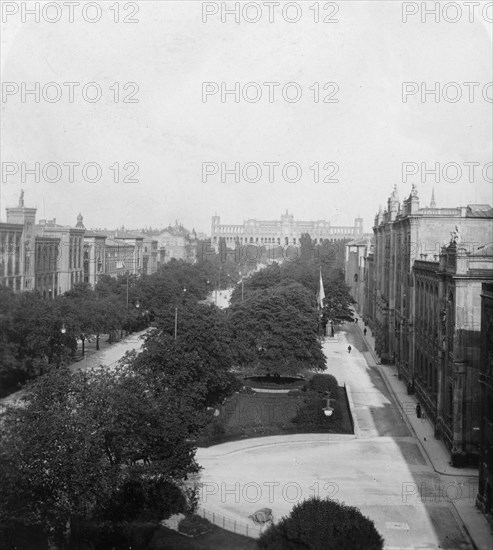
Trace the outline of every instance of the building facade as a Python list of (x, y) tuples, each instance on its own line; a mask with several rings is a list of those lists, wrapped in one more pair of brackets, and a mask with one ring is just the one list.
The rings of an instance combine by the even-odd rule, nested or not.
[(76, 284), (84, 281), (84, 240), (85, 228), (83, 224), (82, 216), (79, 214), (76, 227), (56, 224), (56, 219), (50, 220), (40, 220), (36, 228), (36, 234), (40, 236), (59, 239), (59, 248), (57, 256), (58, 288), (56, 294), (61, 294), (70, 290)]
[(361, 316), (365, 317), (364, 304), (365, 306), (365, 262), (371, 250), (371, 240), (368, 238), (348, 242), (345, 246), (345, 280), (351, 295), (356, 302), (354, 306), (356, 310)]
[(35, 288), (44, 298), (53, 299), (58, 295), (59, 286), (58, 275), (58, 256), (60, 252), (60, 239), (51, 237), (38, 235), (35, 238)]
[(150, 275), (156, 272), (158, 268), (158, 247), (159, 243), (158, 240), (147, 236), (143, 236), (143, 275)]
[(164, 264), (172, 259), (182, 260), (194, 264), (197, 260), (197, 237), (195, 231), (189, 231), (177, 222), (174, 227), (170, 226), (154, 237), (158, 241), (159, 251), (161, 252), (160, 257), (164, 260)]
[(0, 283), (8, 287), (17, 292), (25, 290), (24, 275), (24, 267), (21, 263), (22, 258), (26, 256), (22, 254), (22, 248), (24, 229), (24, 224), (0, 223)]
[(125, 275), (132, 272), (130, 267), (133, 261), (134, 255), (134, 244), (121, 240), (117, 240), (107, 237), (105, 243), (106, 262), (105, 269), (105, 273), (112, 277), (124, 276)]
[(438, 260), (427, 258), (415, 261), (413, 268), (415, 287), (415, 329), (414, 352), (415, 362), (410, 383), (435, 426), (435, 435), (443, 439), (451, 450), (452, 462), (457, 466), (477, 461), (479, 453), (480, 397), (479, 377), (481, 344), (481, 288), (484, 281), (493, 280), (493, 252), (484, 247), (471, 252), (453, 240), (448, 246), (443, 248)]
[(34, 290), (35, 280), (34, 260), (35, 248), (35, 230), (36, 208), (27, 208), (24, 204), (24, 192), (21, 190), (18, 206), (6, 209), (7, 219), (6, 223), (0, 223), (0, 282), (16, 292), (30, 290)]
[[(473, 411), (473, 402), (477, 393), (473, 380), (478, 367), (477, 331), (470, 328), (479, 322), (479, 284), (490, 277), (493, 266), (485, 253), (485, 240), (491, 237), (493, 210), (489, 205), (472, 205), (456, 208), (437, 208), (433, 199), (431, 207), (420, 208), (417, 189), (414, 185), (411, 192), (401, 205), (396, 188), (389, 199), (384, 213), (381, 208), (374, 223), (374, 250), (366, 259), (365, 280), (365, 314), (376, 340), (375, 348), (382, 361), (395, 364), (398, 376), (406, 381), (410, 389), (414, 387), (431, 415), (436, 419), (437, 432), (447, 443), (457, 464), (477, 454), (477, 442), (473, 433), (477, 430), (477, 413)], [(442, 325), (444, 302), (455, 309), (447, 310), (447, 326)], [(442, 248), (452, 242), (457, 248)], [(468, 406), (468, 413), (464, 416), (463, 406)], [(455, 297), (453, 302), (447, 302), (449, 296)], [(467, 333), (467, 346), (463, 339)]]
[(143, 243), (144, 239), (144, 235), (123, 231), (117, 231), (111, 235), (114, 241), (131, 246), (132, 253), (127, 256), (125, 263), (125, 269), (128, 270), (129, 274), (137, 276), (141, 276), (143, 272), (143, 267), (144, 247)]
[(480, 391), (480, 446), (479, 469), (479, 481), (477, 501), (478, 507), (482, 510), (493, 527), (493, 282), (482, 285), (481, 302), (481, 355), (479, 379)]
[(93, 287), (96, 285), (101, 275), (106, 274), (106, 260), (107, 256), (106, 245), (106, 235), (103, 233), (91, 231), (87, 231), (84, 235), (84, 282), (88, 283)]
[(248, 219), (241, 225), (220, 225), (220, 217), (216, 215), (212, 217), (211, 236), (211, 245), (217, 247), (221, 238), (225, 240), (226, 246), (232, 249), (246, 244), (265, 245), (298, 245), (301, 234), (308, 233), (316, 245), (326, 240), (333, 242), (361, 238), (363, 234), (363, 222), (362, 218), (356, 218), (354, 226), (332, 226), (327, 220), (309, 221), (295, 221), (294, 216), (286, 211), (279, 220), (261, 221), (254, 219)]
[(364, 284), (363, 297), (364, 295), (363, 318), (364, 322), (372, 327), (376, 326), (375, 325), (374, 315), (376, 307), (375, 305), (376, 287), (375, 271), (374, 256), (374, 247), (373, 241), (367, 255), (364, 260), (365, 263), (364, 268), (364, 279), (363, 286)]

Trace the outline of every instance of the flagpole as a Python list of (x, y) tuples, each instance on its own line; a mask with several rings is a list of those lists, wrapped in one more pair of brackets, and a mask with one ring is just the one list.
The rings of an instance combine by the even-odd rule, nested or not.
[(318, 316), (317, 314), (318, 320), (318, 332), (320, 338), (321, 336), (320, 332), (321, 323), (322, 325), (321, 320), (323, 313), (322, 314), (323, 306), (323, 301), (325, 297), (322, 276), (321, 266), (320, 265), (319, 276), (319, 288), (317, 294)]

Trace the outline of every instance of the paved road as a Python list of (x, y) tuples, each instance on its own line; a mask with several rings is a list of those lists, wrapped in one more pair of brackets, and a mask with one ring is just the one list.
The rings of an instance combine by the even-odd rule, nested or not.
[[(140, 350), (143, 343), (143, 337), (146, 333), (148, 329), (140, 332), (131, 334), (119, 342), (113, 344), (99, 351), (93, 351), (86, 353), (85, 358), (70, 365), (69, 370), (74, 371), (82, 369), (91, 369), (101, 365), (110, 367), (115, 364), (124, 356), (127, 351), (136, 350)], [(25, 390), (20, 390), (0, 400), (0, 410), (2, 405), (4, 406), (15, 402), (23, 396)]]
[[(341, 383), (346, 382), (351, 394), (356, 427), (354, 436), (306, 435), (269, 437), (225, 444), (198, 450), (197, 459), (203, 467), (201, 497), (203, 507), (245, 523), (252, 512), (265, 506), (272, 508), (277, 518), (288, 514), (295, 502), (315, 494), (327, 496), (358, 507), (366, 515), (375, 521), (377, 529), (383, 534), (387, 549), (472, 549), (472, 544), (460, 527), (450, 500), (458, 494), (455, 485), (448, 485), (436, 474), (411, 433), (377, 368), (369, 366), (365, 358), (368, 350), (357, 327), (351, 325), (335, 339), (326, 342), (323, 347), (327, 357), (327, 372), (335, 375)], [(468, 487), (462, 487), (461, 498), (474, 498)], [(353, 348), (351, 354), (346, 351), (349, 342)]]

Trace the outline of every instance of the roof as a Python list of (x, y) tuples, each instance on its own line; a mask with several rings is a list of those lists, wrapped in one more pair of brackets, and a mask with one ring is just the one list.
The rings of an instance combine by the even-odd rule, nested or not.
[(87, 237), (95, 237), (106, 238), (107, 236), (107, 234), (102, 232), (97, 231), (93, 231), (89, 230), (88, 232), (87, 229), (84, 236)]
[(126, 241), (122, 242), (122, 240), (115, 240), (107, 236), (106, 241), (106, 246), (111, 247), (134, 247), (135, 245)]
[(115, 239), (141, 239), (145, 238), (142, 235), (135, 233), (128, 232), (122, 231), (115, 231), (111, 236)]
[(14, 230), (23, 231), (24, 227), (24, 224), (16, 224), (8, 222), (0, 222), (0, 229), (10, 230)]
[(491, 218), (493, 218), (493, 209), (490, 205), (486, 204), (471, 204), (467, 206), (466, 215), (466, 217)]
[(173, 236), (177, 236), (188, 237), (192, 233), (182, 226), (176, 226), (174, 227), (170, 226), (161, 231), (159, 235), (161, 235), (164, 233), (168, 233)]
[(369, 246), (372, 244), (371, 243), (370, 239), (357, 239), (346, 243), (346, 246)]
[(493, 257), (493, 247), (492, 243), (487, 243), (478, 247), (473, 250), (472, 255), (478, 257)]

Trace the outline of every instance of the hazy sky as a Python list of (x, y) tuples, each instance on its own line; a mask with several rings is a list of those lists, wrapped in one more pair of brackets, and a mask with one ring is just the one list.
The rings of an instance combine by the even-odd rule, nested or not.
[[(2, 145), (3, 170), (14, 170), (17, 165), (20, 172), (5, 176), (1, 186), (1, 213), (4, 222), (4, 207), (16, 205), (21, 188), (25, 190), (25, 205), (38, 207), (38, 219), (56, 217), (59, 223), (74, 224), (80, 211), (87, 227), (163, 227), (178, 220), (191, 229), (209, 232), (211, 217), (216, 211), (223, 223), (242, 223), (245, 218), (278, 219), (287, 208), (298, 219), (329, 219), (335, 225), (353, 225), (354, 218), (361, 214), (368, 232), (379, 204), (384, 204), (397, 183), (401, 199), (409, 195), (411, 183), (417, 183), (422, 205), (429, 203), (433, 186), (438, 206), (458, 206), (473, 202), (492, 202), (492, 171), (481, 173), (485, 164), (492, 161), (492, 87), (484, 87), (493, 80), (491, 28), (478, 10), (472, 23), (462, 1), (456, 3), (464, 11), (456, 24), (452, 11), (437, 23), (429, 16), (423, 24), (420, 12), (402, 21), (402, 3), (392, 1), (339, 1), (336, 15), (319, 3), (320, 16), (338, 20), (337, 23), (314, 22), (313, 2), (293, 2), (285, 16), (275, 7), (273, 23), (263, 2), (253, 3), (245, 17), (254, 19), (256, 6), (261, 8), (260, 21), (249, 24), (241, 14), (239, 24), (230, 16), (221, 23), (221, 3), (205, 3), (210, 11), (220, 10), (203, 22), (203, 2), (140, 1), (120, 4), (120, 16), (139, 20), (135, 23), (115, 22), (115, 2), (102, 2), (101, 20), (90, 24), (77, 7), (71, 23), (65, 6), (57, 23), (13, 13), (2, 26)], [(257, 163), (263, 169), (255, 183), (255, 164), (237, 182), (229, 175), (221, 182), (221, 171), (202, 182), (203, 163)], [(64, 169), (58, 182), (36, 181), (33, 174), (21, 182), (21, 162), (29, 169), (55, 162)], [(242, 96), (237, 104), (231, 94), (223, 101), (219, 92), (202, 100), (203, 82), (212, 82), (233, 89), (236, 81), (252, 102)], [(102, 173), (100, 182), (85, 181), (80, 167), (74, 167), (74, 182), (69, 182), (69, 168), (62, 163), (99, 163)], [(462, 177), (456, 182), (455, 164), (435, 184), (434, 176), (421, 174), (421, 162), (430, 168), (450, 162), (462, 166)], [(80, 91), (90, 81), (102, 90), (101, 100), (90, 103)], [(437, 103), (431, 94), (423, 102), (419, 90), (439, 83), (441, 93)], [(414, 162), (420, 171), (403, 183), (402, 162)], [(22, 87), (33, 88), (38, 81), (41, 93), (38, 103), (33, 95), (21, 96)], [(286, 181), (297, 176), (292, 166), (283, 177), (282, 166), (296, 162), (302, 172), (299, 181)], [(132, 176), (126, 163), (136, 163), (138, 182), (121, 181)], [(402, 82), (413, 83), (406, 103), (402, 102)], [(135, 103), (124, 103), (121, 99), (135, 91), (135, 85), (124, 88), (125, 83), (136, 83)], [(322, 181), (336, 163), (338, 182)], [(280, 90), (289, 82), (296, 83), (284, 90), (292, 100), (301, 91), (301, 99), (286, 102)], [(464, 163), (479, 163), (472, 183)], [(265, 163), (278, 162), (272, 183)], [(69, 87), (64, 82), (80, 83), (69, 102)], [(63, 96), (52, 104), (42, 97), (55, 98), (58, 86)], [(273, 103), (265, 82), (280, 83), (273, 87)], [(93, 99), (97, 87), (86, 87), (86, 96)], [(120, 163), (120, 181), (114, 182), (116, 162)], [(314, 163), (320, 163), (320, 179), (316, 183)], [(320, 102), (314, 102), (315, 86), (319, 82)], [(259, 101), (253, 101), (256, 91), (263, 91)], [(117, 85), (120, 92), (119, 102), (114, 102)], [(55, 19), (53, 8), (44, 15)], [(96, 17), (88, 7), (87, 19)], [(463, 96), (452, 102), (458, 90)], [(325, 96), (339, 102), (323, 102)], [(56, 177), (52, 167), (46, 175)]]

